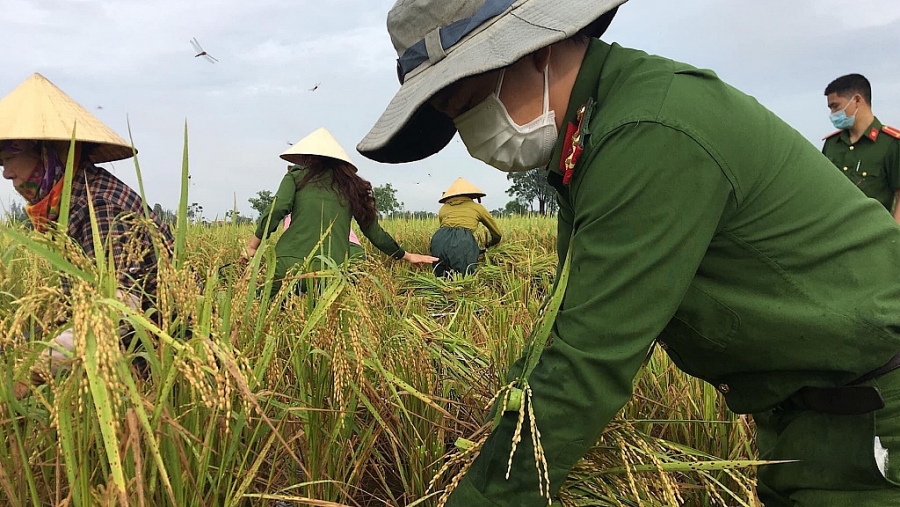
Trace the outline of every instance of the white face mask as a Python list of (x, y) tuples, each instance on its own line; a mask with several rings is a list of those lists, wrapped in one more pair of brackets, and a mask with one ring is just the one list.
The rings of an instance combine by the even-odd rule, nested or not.
[(546, 166), (550, 162), (558, 135), (555, 119), (555, 112), (549, 110), (549, 65), (544, 71), (543, 114), (525, 125), (520, 126), (511, 117), (499, 97), (505, 71), (502, 69), (496, 90), (481, 103), (454, 120), (457, 129), (471, 156), (505, 172), (519, 172)]

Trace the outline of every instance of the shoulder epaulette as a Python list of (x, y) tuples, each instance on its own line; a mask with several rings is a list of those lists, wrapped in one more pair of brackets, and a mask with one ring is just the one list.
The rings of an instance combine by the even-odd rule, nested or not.
[(895, 128), (890, 126), (885, 125), (882, 127), (882, 131), (892, 137), (897, 138), (895, 139), (900, 139), (900, 129)]
[(826, 140), (839, 134), (844, 131), (840, 130), (838, 130), (822, 138), (824, 140)]

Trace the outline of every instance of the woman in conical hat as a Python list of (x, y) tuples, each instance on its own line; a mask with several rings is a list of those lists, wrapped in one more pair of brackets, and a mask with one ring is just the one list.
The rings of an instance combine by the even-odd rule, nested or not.
[[(356, 234), (351, 228), (349, 232), (349, 258), (361, 260), (365, 259), (365, 252)], [(292, 219), (291, 213), (288, 213), (283, 220), (283, 230), (286, 231), (290, 226)], [(296, 166), (290, 163), (287, 167), (288, 173)]]
[[(275, 246), (276, 258), (275, 282), (272, 291), (273, 296), (281, 286), (281, 282), (289, 269), (316, 270), (322, 261), (315, 259), (320, 255), (341, 261), (347, 258), (350, 248), (349, 236), (351, 218), (357, 222), (361, 231), (380, 251), (397, 260), (402, 259), (413, 264), (430, 263), (437, 260), (433, 257), (406, 252), (379, 224), (371, 184), (357, 175), (357, 169), (348, 155), (327, 129), (320, 128), (294, 145), (280, 156), (293, 165), (282, 180), (270, 210), (260, 216), (256, 233), (247, 246), (247, 256), (254, 255), (263, 238), (273, 233), (286, 215), (290, 213), (293, 218)], [(306, 290), (301, 283), (300, 290)]]
[[(42, 232), (52, 227), (59, 216), (64, 180), (65, 167), (72, 136), (75, 130), (74, 176), (72, 181), (69, 220), (66, 232), (91, 258), (98, 249), (108, 250), (111, 245), (118, 276), (118, 298), (134, 308), (148, 309), (152, 305), (156, 290), (156, 251), (153, 247), (153, 237), (160, 238), (162, 252), (171, 249), (174, 239), (167, 226), (154, 216), (152, 227), (137, 222), (144, 212), (141, 197), (118, 178), (94, 164), (130, 158), (134, 153), (132, 147), (100, 121), (40, 74), (34, 74), (0, 101), (0, 163), (4, 179), (8, 180), (26, 202), (26, 210), (35, 229)], [(66, 329), (55, 340), (60, 347), (72, 350), (73, 337), (71, 329)], [(89, 198), (103, 245), (94, 245)], [(51, 371), (55, 372), (63, 356), (54, 351), (51, 360)], [(129, 250), (143, 252), (141, 256), (128, 255)]]
[(430, 249), (432, 255), (441, 259), (435, 265), (435, 275), (444, 276), (457, 272), (468, 275), (475, 271), (481, 250), (473, 233), (481, 222), (490, 232), (490, 239), (485, 246), (485, 250), (501, 242), (501, 232), (490, 214), (480, 203), (485, 193), (464, 178), (458, 178), (442, 195), (438, 202), (443, 203), (438, 215), (441, 226), (432, 237)]

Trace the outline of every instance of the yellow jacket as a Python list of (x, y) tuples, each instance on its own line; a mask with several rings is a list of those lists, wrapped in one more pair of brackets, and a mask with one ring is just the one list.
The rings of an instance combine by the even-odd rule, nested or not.
[(478, 223), (482, 223), (489, 231), (491, 235), (490, 241), (486, 244), (485, 249), (501, 242), (501, 233), (494, 219), (484, 207), (469, 197), (463, 196), (456, 196), (447, 200), (441, 208), (438, 214), (441, 227), (459, 227), (473, 231), (477, 229)]

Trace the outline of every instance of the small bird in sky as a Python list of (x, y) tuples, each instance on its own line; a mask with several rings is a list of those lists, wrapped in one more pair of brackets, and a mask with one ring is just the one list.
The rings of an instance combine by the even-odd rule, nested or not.
[(218, 60), (206, 52), (200, 45), (196, 38), (192, 38), (190, 42), (194, 49), (197, 53), (194, 58), (203, 56), (202, 57), (211, 63), (215, 63), (219, 61)]
[(314, 92), (315, 91), (318, 89), (321, 83), (316, 83), (314, 87), (310, 88), (308, 91)]
[(103, 106), (97, 106), (95, 107), (99, 110), (102, 110), (103, 108)]

